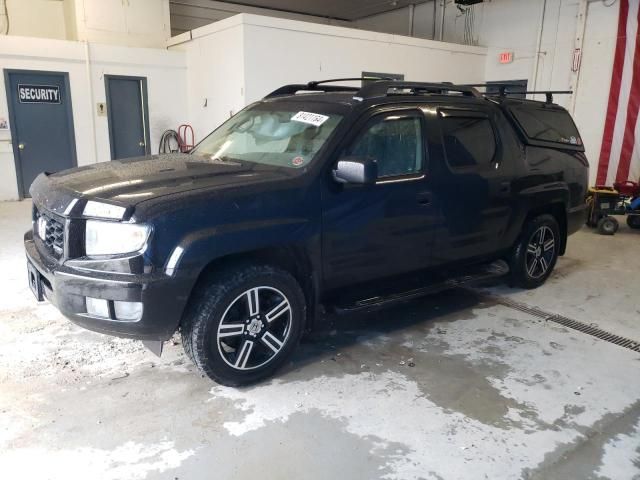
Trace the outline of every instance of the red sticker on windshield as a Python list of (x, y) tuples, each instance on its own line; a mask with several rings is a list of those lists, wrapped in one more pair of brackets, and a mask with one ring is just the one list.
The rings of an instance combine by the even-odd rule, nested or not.
[(304, 158), (299, 156), (296, 157), (292, 159), (292, 164), (295, 166), (299, 166), (303, 164), (304, 162)]

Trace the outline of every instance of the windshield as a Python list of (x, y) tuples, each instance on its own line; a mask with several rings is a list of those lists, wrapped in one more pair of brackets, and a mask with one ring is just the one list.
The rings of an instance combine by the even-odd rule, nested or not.
[(343, 117), (337, 114), (322, 114), (285, 108), (274, 110), (274, 105), (269, 105), (269, 109), (265, 109), (263, 105), (258, 105), (241, 112), (226, 122), (207, 137), (193, 150), (193, 154), (207, 157), (212, 161), (230, 162), (237, 161), (245, 161), (282, 167), (299, 168), (309, 165)]

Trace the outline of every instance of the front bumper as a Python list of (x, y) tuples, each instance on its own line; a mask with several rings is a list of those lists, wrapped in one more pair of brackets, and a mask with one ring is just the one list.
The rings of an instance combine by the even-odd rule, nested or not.
[[(169, 276), (162, 272), (140, 274), (116, 273), (97, 271), (87, 271), (71, 267), (41, 253), (34, 240), (32, 231), (28, 231), (24, 237), (24, 243), (26, 255), (41, 277), (44, 297), (58, 308), (62, 314), (73, 322), (87, 329), (115, 336), (145, 340), (158, 340), (163, 341), (169, 339), (177, 329), (195, 280), (178, 274)], [(116, 301), (139, 302), (143, 304), (142, 317), (136, 321), (121, 321), (87, 315), (86, 297)]]

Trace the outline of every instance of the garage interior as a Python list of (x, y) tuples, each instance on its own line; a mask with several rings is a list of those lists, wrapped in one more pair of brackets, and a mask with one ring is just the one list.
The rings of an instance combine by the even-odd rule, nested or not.
[[(572, 236), (548, 283), (532, 291), (509, 287), (501, 281), (452, 290), (372, 313), (331, 316), (304, 339), (292, 359), (274, 378), (250, 387), (226, 388), (200, 376), (181, 348), (179, 334), (165, 344), (162, 358), (156, 357), (139, 342), (96, 334), (73, 325), (48, 303), (38, 305), (28, 287), (22, 239), (32, 222), (29, 186), (37, 174), (175, 149), (181, 145), (163, 140), (166, 130), (176, 130), (186, 145), (196, 143), (231, 116), (284, 84), (376, 74), (417, 81), (447, 81), (463, 84), (511, 82), (515, 89), (573, 91), (553, 98), (570, 112), (581, 134), (589, 163), (590, 186), (640, 180), (640, 152), (635, 134), (638, 109), (638, 61), (634, 63), (639, 13), (638, 0), (332, 1), (257, 0), (234, 2), (199, 0), (0, 0), (0, 235), (0, 464), (5, 478), (52, 479), (348, 478), (447, 479), (470, 478), (566, 479), (571, 478), (640, 479), (640, 254), (640, 233), (619, 216), (619, 231), (606, 236), (587, 226)], [(20, 107), (29, 101), (43, 103), (43, 115), (28, 117)], [(29, 85), (47, 85), (45, 93)], [(545, 100), (542, 93), (527, 98)]]

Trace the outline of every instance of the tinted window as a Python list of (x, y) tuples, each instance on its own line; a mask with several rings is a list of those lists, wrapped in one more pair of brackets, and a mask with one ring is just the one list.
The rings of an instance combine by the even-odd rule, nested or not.
[(411, 174), (421, 171), (423, 158), (421, 126), (420, 118), (414, 117), (407, 117), (390, 116), (377, 118), (373, 124), (369, 125), (347, 151), (346, 155), (369, 157), (376, 159), (378, 164), (378, 177), (386, 177)]
[(529, 106), (522, 105), (520, 106), (512, 107), (511, 111), (525, 132), (527, 136), (533, 139), (580, 146), (582, 145), (582, 141), (573, 121), (568, 113), (564, 110), (548, 108), (533, 108)]
[(444, 145), (449, 166), (455, 167), (478, 166), (489, 165), (492, 161), (495, 154), (496, 146), (494, 134), (490, 121), (485, 118), (452, 116), (441, 118)]

